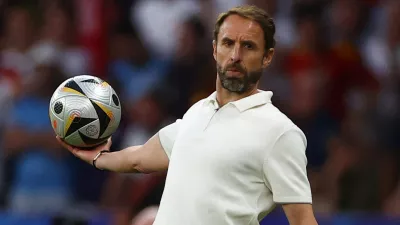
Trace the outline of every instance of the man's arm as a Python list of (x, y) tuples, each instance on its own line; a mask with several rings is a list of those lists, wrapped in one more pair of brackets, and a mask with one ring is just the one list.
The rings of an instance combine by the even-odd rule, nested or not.
[[(160, 142), (159, 136), (157, 133), (143, 145), (137, 146), (132, 146), (119, 151), (103, 153), (96, 161), (96, 167), (100, 169), (116, 172), (125, 173), (138, 172), (147, 173), (165, 170), (168, 168), (169, 160)], [(100, 151), (105, 150), (109, 150), (112, 144), (111, 137), (107, 142), (107, 143), (92, 150), (84, 150), (72, 147), (64, 142), (59, 138), (58, 139), (61, 145), (67, 149), (77, 157), (86, 162), (92, 165), (93, 160)]]
[(169, 160), (160, 142), (159, 135), (157, 134), (151, 138), (143, 145), (139, 146), (135, 146), (129, 147), (120, 151), (103, 154), (96, 162), (96, 166), (100, 169), (108, 170), (118, 172), (134, 172), (147, 173), (159, 171), (167, 170), (169, 162)]
[[(169, 163), (169, 159), (180, 125), (180, 120), (177, 121), (163, 128), (143, 145), (129, 147), (119, 151), (102, 153), (97, 159), (95, 163), (95, 166), (100, 169), (123, 173), (139, 172), (143, 173), (147, 173), (167, 170)], [(61, 145), (70, 151), (77, 157), (90, 164), (93, 164), (93, 159), (103, 150), (110, 150), (112, 143), (111, 138), (103, 145), (89, 151), (75, 148), (65, 143), (59, 138), (57, 138)]]
[(300, 204), (283, 204), (282, 206), (290, 225), (318, 225), (313, 212), (312, 205), (310, 204), (304, 204), (298, 203)]
[(267, 186), (272, 192), (274, 202), (282, 205), (290, 225), (316, 225), (317, 223), (313, 213), (312, 204), (311, 188), (308, 180), (306, 167), (307, 165), (307, 159), (305, 154), (306, 146), (306, 139), (303, 133), (297, 127), (293, 126), (279, 136), (273, 147), (264, 160), (264, 172)]

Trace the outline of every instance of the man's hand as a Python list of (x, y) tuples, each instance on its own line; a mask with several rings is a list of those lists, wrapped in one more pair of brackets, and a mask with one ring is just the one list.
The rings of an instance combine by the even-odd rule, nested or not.
[(296, 204), (283, 204), (282, 206), (290, 225), (318, 225), (313, 212), (312, 205), (310, 204), (303, 204), (297, 203), (299, 204), (294, 203)]
[[(133, 146), (120, 150), (104, 154), (96, 160), (96, 168), (115, 172), (128, 173), (137, 172), (146, 173), (164, 171), (168, 169), (169, 159), (160, 142), (158, 134), (156, 134), (143, 145)], [(78, 158), (92, 165), (93, 160), (100, 151), (110, 149), (112, 143), (111, 138), (104, 144), (93, 149), (89, 150), (80, 149), (69, 145), (57, 137), (57, 139), (62, 146), (68, 150)]]
[(98, 153), (103, 150), (110, 150), (112, 143), (111, 136), (107, 141), (107, 142), (101, 145), (94, 148), (95, 149), (86, 150), (80, 149), (72, 146), (63, 141), (58, 135), (57, 137), (56, 137), (58, 141), (63, 147), (69, 151), (78, 158), (92, 165), (93, 160)]

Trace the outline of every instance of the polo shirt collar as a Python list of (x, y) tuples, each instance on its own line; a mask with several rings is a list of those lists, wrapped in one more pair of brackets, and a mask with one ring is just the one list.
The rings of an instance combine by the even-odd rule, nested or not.
[[(255, 107), (269, 103), (271, 103), (271, 99), (273, 95), (273, 91), (268, 91), (258, 90), (259, 92), (255, 94), (249, 96), (233, 102), (227, 103), (233, 105), (241, 112), (242, 112)], [(207, 97), (205, 102), (206, 104), (210, 104), (215, 108), (213, 109), (218, 109), (219, 107), (216, 97), (217, 97), (217, 92), (215, 91), (208, 98)]]

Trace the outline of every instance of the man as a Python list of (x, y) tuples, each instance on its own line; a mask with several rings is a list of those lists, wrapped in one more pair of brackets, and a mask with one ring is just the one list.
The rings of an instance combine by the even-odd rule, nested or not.
[(154, 225), (205, 224), (209, 225), (238, 224), (255, 225), (274, 208), (275, 204), (281, 204), (291, 225), (313, 225), (317, 224), (313, 214), (311, 192), (306, 173), (307, 160), (305, 156), (306, 139), (301, 130), (297, 127), (271, 103), (272, 93), (256, 89), (263, 70), (271, 63), (274, 52), (274, 38), (275, 28), (273, 20), (262, 10), (252, 5), (234, 8), (223, 14), (217, 20), (214, 33), (213, 53), (217, 66), (216, 92), (209, 97), (198, 102), (189, 109), (182, 119), (162, 129), (146, 143), (141, 146), (135, 146), (115, 152), (108, 152), (112, 141), (91, 151), (82, 151), (67, 145), (60, 140), (60, 143), (75, 155), (98, 168), (118, 172), (141, 172), (146, 173), (168, 169), (165, 188)]

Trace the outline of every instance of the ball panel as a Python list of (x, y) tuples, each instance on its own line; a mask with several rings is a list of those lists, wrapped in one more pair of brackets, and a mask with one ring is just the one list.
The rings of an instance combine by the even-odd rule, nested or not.
[(112, 92), (110, 104), (109, 105), (116, 108), (121, 109), (121, 103), (119, 98), (117, 94), (114, 89), (111, 89)]
[(98, 138), (94, 139), (87, 136), (82, 133), (83, 132), (78, 131), (79, 134), (84, 143), (85, 143), (86, 147), (91, 147), (99, 145), (105, 142), (106, 142), (109, 137), (102, 138)]
[(110, 116), (110, 120), (111, 119), (108, 125), (108, 126), (104, 132), (101, 137), (105, 137), (109, 136), (116, 131), (119, 125), (121, 118), (121, 110), (110, 106), (103, 106), (108, 109), (108, 114), (112, 115)]
[(61, 98), (67, 97), (69, 96), (73, 96), (86, 97), (84, 96), (79, 94), (78, 96), (78, 94), (63, 92), (60, 88), (60, 91), (59, 92), (54, 94), (52, 100), (51, 98), (51, 102), (53, 102), (53, 103), (60, 99)]
[(100, 129), (100, 123), (98, 119), (95, 120), (87, 124), (82, 126), (79, 128), (79, 132), (80, 132), (84, 135), (91, 138), (96, 139), (99, 137)]
[(50, 105), (51, 103), (52, 105), (55, 100), (63, 97), (62, 93), (60, 93), (61, 88), (64, 86), (67, 81), (67, 80), (65, 81), (57, 87), (57, 88), (54, 92), (50, 100)]
[[(64, 132), (66, 134), (70, 134), (71, 132), (67, 133), (73, 123), (75, 124), (79, 124), (81, 120), (81, 118), (86, 118), (94, 120), (97, 119), (97, 115), (90, 101), (87, 97), (81, 96), (69, 96), (65, 98), (66, 100), (64, 118), (65, 123)], [(86, 120), (82, 122), (87, 122), (87, 120)], [(76, 127), (78, 126), (73, 126)]]
[(84, 97), (76, 96), (68, 96), (64, 99), (66, 99), (65, 106), (65, 112), (66, 112), (64, 116), (66, 118), (70, 116), (70, 115), (74, 115), (76, 114), (82, 117), (89, 118), (97, 118), (97, 115), (95, 110), (91, 102), (88, 98)]
[(55, 100), (56, 101), (51, 101), (49, 107), (49, 113), (61, 120), (63, 121), (65, 109), (65, 101), (66, 101), (65, 97), (61, 97)]
[(75, 79), (81, 88), (85, 93), (87, 97), (91, 99), (95, 99), (105, 104), (109, 104), (111, 96), (111, 92), (110, 87), (107, 83), (97, 78), (85, 75), (84, 76), (80, 76)]
[(89, 137), (94, 136), (92, 137), (97, 136), (98, 136), (99, 132), (98, 126), (93, 125), (89, 125), (89, 126), (85, 128), (85, 135)]
[(51, 103), (61, 98), (68, 96), (84, 96), (83, 94), (77, 91), (70, 88), (64, 86), (73, 78), (69, 78), (61, 84), (60, 84), (53, 94), (53, 95), (50, 101)]
[(68, 92), (70, 92), (78, 94), (85, 95), (85, 93), (81, 88), (75, 81), (74, 79), (72, 79), (68, 80), (68, 81), (63, 88), (63, 91)]
[(75, 147), (89, 147), (91, 146), (86, 146), (86, 145), (83, 141), (78, 132), (77, 130), (76, 132), (75, 132), (70, 135), (66, 137), (65, 136), (63, 140), (70, 145), (74, 146)]
[(101, 137), (109, 125), (112, 115), (112, 111), (111, 111), (103, 104), (98, 101), (91, 100), (92, 103), (96, 111), (97, 115), (99, 119), (100, 125), (100, 131), (99, 136)]
[(83, 75), (74, 76), (73, 78), (77, 83), (81, 83), (83, 81), (87, 82), (87, 80), (93, 80), (94, 82), (101, 83), (103, 80), (95, 76), (85, 74)]
[(73, 121), (67, 129), (67, 131), (65, 135), (67, 137), (76, 131), (80, 129), (88, 124), (92, 122), (97, 119), (92, 118), (74, 117)]
[(71, 88), (67, 87), (63, 87), (62, 89), (61, 87), (60, 93), (67, 93), (71, 94), (76, 95), (84, 96), (84, 94)]
[(50, 118), (50, 121), (53, 129), (56, 134), (57, 135), (62, 138), (64, 137), (64, 128), (63, 130), (64, 125), (64, 121), (56, 116), (54, 114), (51, 110), (49, 114)]
[(95, 120), (87, 124), (81, 126), (73, 132), (64, 138), (67, 143), (76, 147), (80, 147), (85, 148), (92, 147), (101, 143), (103, 140), (98, 138), (99, 128), (99, 123), (98, 119)]

